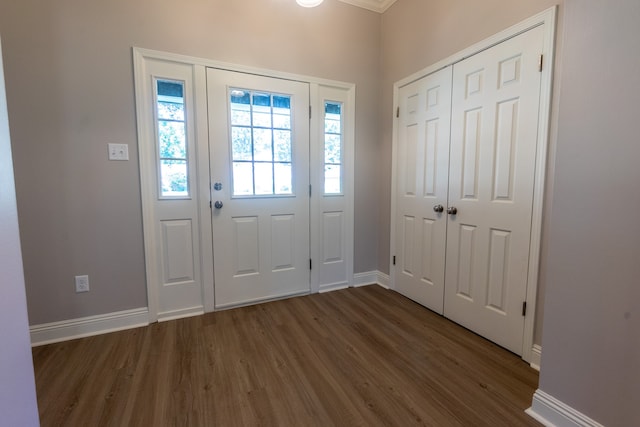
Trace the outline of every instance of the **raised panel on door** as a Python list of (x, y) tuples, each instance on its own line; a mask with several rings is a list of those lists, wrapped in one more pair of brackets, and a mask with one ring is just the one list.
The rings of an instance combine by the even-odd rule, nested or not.
[(523, 326), (522, 305), (526, 298), (527, 279), (533, 198), (540, 88), (539, 55), (542, 50), (542, 28), (535, 28), (458, 63), (453, 68), (452, 114), (449, 183), (449, 206), (457, 208), (457, 214), (449, 215), (444, 315), (518, 354), (522, 354)]
[(216, 308), (221, 308), (287, 296), (308, 293), (310, 289), (309, 248), (309, 84), (216, 69), (207, 69), (209, 113), (211, 169), (212, 185), (213, 213), (212, 217)]
[(286, 215), (272, 215), (271, 218), (271, 271), (275, 272), (295, 269), (295, 260), (296, 244), (295, 215), (288, 214)]
[(166, 286), (193, 282), (195, 274), (193, 253), (192, 225), (191, 220), (166, 220), (161, 222), (164, 275), (163, 285)]
[(232, 273), (234, 278), (245, 275), (260, 275), (260, 262), (259, 233), (258, 216), (252, 216), (250, 217), (231, 217), (230, 243), (232, 249), (230, 254), (233, 267)]
[[(194, 242), (194, 233), (192, 220), (187, 219), (183, 220), (160, 220), (161, 237), (160, 248), (162, 272), (162, 279), (159, 287), (161, 297), (158, 302), (159, 314), (162, 319), (190, 312), (194, 308), (200, 308), (193, 302), (200, 302), (197, 298), (201, 291), (198, 279), (199, 274), (197, 268), (199, 261), (194, 256), (197, 252), (197, 242)], [(179, 311), (175, 308), (185, 308)]]
[(324, 212), (322, 218), (322, 228), (323, 232), (322, 239), (322, 262), (325, 264), (344, 262), (343, 246), (341, 240), (341, 238), (344, 232), (344, 212)]
[(442, 313), (443, 303), (445, 263), (445, 252), (447, 221), (446, 214), (433, 210), (438, 205), (446, 207), (447, 200), (450, 117), (451, 66), (401, 88), (399, 92), (400, 106), (400, 115), (397, 140), (398, 144), (396, 163), (397, 178), (396, 197), (396, 240), (394, 254), (396, 259), (395, 290), (438, 313)]

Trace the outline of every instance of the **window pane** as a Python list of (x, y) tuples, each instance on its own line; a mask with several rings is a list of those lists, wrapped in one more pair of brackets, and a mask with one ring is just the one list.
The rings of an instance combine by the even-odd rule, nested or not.
[(186, 147), (185, 124), (184, 122), (178, 122), (159, 120), (158, 124), (159, 144), (159, 154), (160, 158), (177, 159), (186, 159)]
[(281, 96), (273, 95), (273, 127), (280, 129), (291, 129), (291, 106), (290, 97), (286, 96)]
[(158, 96), (180, 98), (184, 98), (184, 86), (183, 82), (171, 81), (165, 81), (159, 80), (157, 83), (157, 92)]
[(273, 95), (273, 105), (274, 109), (286, 110), (290, 110), (291, 106), (290, 97), (285, 95)]
[(254, 109), (253, 114), (253, 126), (258, 127), (267, 128), (271, 128), (271, 115), (270, 111), (268, 112), (262, 112), (258, 109)]
[(273, 173), (272, 169), (273, 163), (269, 162), (269, 163), (254, 163), (255, 177), (255, 194), (259, 195), (273, 194)]
[(334, 163), (341, 164), (341, 136), (339, 135), (325, 134), (325, 163)]
[(337, 120), (329, 118), (328, 114), (325, 120), (325, 133), (341, 134), (341, 123), (339, 119)]
[(232, 89), (230, 92), (230, 101), (233, 108), (242, 108), (239, 106), (244, 105), (249, 106), (250, 102), (250, 92), (245, 91), (241, 89)]
[(186, 160), (160, 160), (161, 172), (161, 180), (162, 196), (188, 196), (187, 165)]
[(249, 126), (251, 125), (250, 108), (250, 94), (251, 93), (236, 89), (230, 91), (231, 120), (231, 125), (238, 125)]
[(233, 179), (234, 195), (253, 195), (253, 170), (251, 162), (233, 162)]
[(244, 127), (238, 127), (234, 126), (232, 129), (232, 160), (252, 160), (252, 149), (251, 132), (250, 128)]
[(272, 131), (269, 129), (255, 129), (255, 127), (253, 131), (254, 147), (254, 161), (272, 161), (273, 158), (272, 153)]
[(271, 95), (268, 93), (254, 93), (253, 96), (253, 103), (254, 109), (258, 108), (259, 107), (269, 107), (268, 110), (271, 106)]
[(325, 165), (325, 174), (324, 172), (325, 180), (324, 185), (326, 194), (341, 194), (341, 166), (337, 165)]
[(334, 102), (325, 102), (325, 133), (342, 134), (341, 123), (341, 117), (342, 104)]
[(274, 163), (274, 170), (275, 178), (274, 176), (275, 186), (275, 194), (285, 195), (286, 194), (292, 194), (292, 170), (291, 163)]
[(291, 162), (291, 131), (283, 130), (273, 130), (274, 140), (274, 160), (277, 161), (287, 162)]
[(273, 126), (274, 128), (283, 129), (290, 129), (291, 127), (291, 123), (290, 110), (289, 112), (288, 110), (286, 115), (282, 114), (277, 114), (274, 110), (273, 121)]
[(159, 119), (170, 119), (184, 121), (184, 105), (181, 103), (173, 102), (159, 101), (157, 105)]
[(231, 124), (234, 125), (251, 126), (251, 121), (250, 112), (248, 108), (244, 109), (236, 108), (231, 108)]
[(269, 128), (272, 126), (271, 117), (271, 98), (270, 94), (253, 94), (253, 126)]
[(325, 105), (325, 112), (327, 116), (332, 115), (337, 116), (337, 120), (339, 120), (341, 116), (342, 104), (343, 103), (337, 102), (326, 102)]

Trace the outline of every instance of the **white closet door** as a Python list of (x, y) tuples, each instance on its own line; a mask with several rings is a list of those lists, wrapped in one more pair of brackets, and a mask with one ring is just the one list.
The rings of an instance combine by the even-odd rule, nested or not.
[(538, 27), (504, 42), (454, 65), (453, 76), (452, 113), (449, 190), (449, 209), (457, 209), (457, 213), (448, 215), (447, 258), (444, 312), (445, 316), (518, 354), (522, 354), (524, 319), (522, 309), (526, 294), (533, 196), (540, 86), (539, 55), (542, 51), (543, 29)]
[(451, 100), (451, 88), (452, 68), (448, 67), (400, 89), (400, 120), (398, 138), (396, 205), (396, 263), (395, 290), (442, 315), (443, 305), (447, 219), (446, 209), (447, 201)]

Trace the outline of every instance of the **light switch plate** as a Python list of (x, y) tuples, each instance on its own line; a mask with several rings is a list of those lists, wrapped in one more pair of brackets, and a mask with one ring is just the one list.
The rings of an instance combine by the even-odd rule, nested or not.
[(111, 144), (111, 142), (108, 146), (109, 160), (121, 161), (125, 161), (129, 160), (128, 149), (128, 144)]

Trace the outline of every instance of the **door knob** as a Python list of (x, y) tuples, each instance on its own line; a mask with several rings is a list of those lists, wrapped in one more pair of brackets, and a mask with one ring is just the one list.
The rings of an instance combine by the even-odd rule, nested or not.
[(444, 209), (443, 205), (439, 204), (438, 204), (433, 207), (434, 212), (438, 213), (442, 213), (444, 210)]
[(218, 191), (222, 190), (222, 184), (220, 182), (216, 182), (215, 184), (214, 182), (214, 190)]
[(450, 215), (456, 215), (458, 211), (456, 207), (450, 207), (447, 209), (447, 213)]
[(221, 201), (217, 201), (214, 203), (214, 207), (217, 209), (221, 209), (223, 207), (223, 203)]

